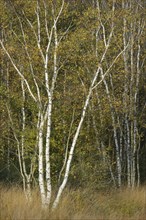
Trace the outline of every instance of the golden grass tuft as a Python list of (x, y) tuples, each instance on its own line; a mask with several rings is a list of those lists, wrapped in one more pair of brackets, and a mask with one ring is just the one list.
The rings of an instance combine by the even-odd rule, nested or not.
[(95, 191), (90, 190), (92, 189), (70, 190), (66, 189), (61, 200), (61, 202), (57, 210), (52, 213), (49, 212), (49, 210), (42, 210), (38, 191), (34, 190), (32, 195), (33, 199), (29, 204), (25, 197), (21, 188), (17, 187), (8, 188), (1, 185), (0, 190), (0, 220), (49, 220), (83, 220), (81, 219), (90, 220), (117, 220), (142, 220), (146, 219), (146, 187), (137, 188), (133, 190), (128, 189), (105, 191), (106, 192)]

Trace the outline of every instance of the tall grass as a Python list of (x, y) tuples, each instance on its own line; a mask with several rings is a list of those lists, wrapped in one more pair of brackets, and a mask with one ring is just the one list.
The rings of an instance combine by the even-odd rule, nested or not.
[(113, 219), (124, 220), (129, 219), (142, 220), (146, 219), (146, 188), (142, 188), (131, 190), (126, 189), (120, 190), (112, 190), (103, 192), (97, 191), (92, 191), (91, 189), (71, 190), (67, 190), (65, 191), (60, 204), (57, 210), (52, 213), (47, 210), (42, 210), (40, 201), (39, 194), (36, 189), (33, 192), (33, 199), (29, 204), (26, 199), (21, 188), (17, 187), (8, 188), (1, 185), (0, 190), (0, 220), (34, 220), (32, 219), (41, 220), (72, 220), (83, 220), (81, 219), (90, 220), (109, 220), (107, 219), (115, 220)]

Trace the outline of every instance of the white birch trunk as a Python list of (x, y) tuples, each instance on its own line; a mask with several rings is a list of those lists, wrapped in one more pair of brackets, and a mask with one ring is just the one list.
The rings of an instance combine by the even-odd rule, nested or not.
[[(10, 135), (9, 137), (10, 131), (10, 123), (8, 120), (8, 139), (7, 143), (8, 147), (7, 156), (7, 164), (8, 176), (7, 177), (9, 181), (10, 171)], [(9, 105), (9, 97), (10, 93), (9, 82), (9, 68), (7, 63), (6, 78), (6, 84), (8, 96), (8, 107)], [(3, 74), (4, 74), (3, 67), (1, 71), (2, 73)]]
[[(131, 174), (130, 157), (130, 134), (128, 118), (127, 106), (128, 102), (128, 97), (127, 99), (128, 93), (128, 53), (126, 49), (125, 50), (123, 54), (124, 65), (125, 73), (124, 91), (123, 100), (124, 105), (125, 117), (124, 122), (125, 120), (124, 127), (124, 141), (126, 150), (127, 166), (127, 184), (129, 188), (131, 185)], [(125, 16), (123, 19), (123, 44), (125, 49), (126, 47), (126, 46), (128, 39), (126, 31), (127, 27), (127, 22)], [(127, 8), (127, 4), (123, 1), (123, 9), (125, 9)]]
[(26, 170), (25, 155), (25, 149), (24, 145), (25, 143), (25, 139), (24, 135), (26, 122), (25, 107), (24, 105), (25, 101), (25, 94), (24, 81), (25, 80), (21, 79), (22, 96), (23, 101), (22, 108), (22, 129), (21, 144), (21, 153), (22, 163), (22, 167), (26, 183), (25, 186), (26, 184), (26, 192), (25, 192), (27, 200), (30, 201), (31, 201), (31, 185), (30, 181), (31, 177), (31, 171), (30, 169), (30, 174), (28, 175)]
[(46, 159), (46, 177), (47, 191), (46, 200), (48, 201), (46, 201), (48, 205), (50, 204), (51, 196), (51, 180), (50, 165), (50, 144), (51, 128), (51, 121), (52, 105), (52, 97), (49, 97), (48, 113), (47, 122), (47, 126), (46, 141), (46, 153), (45, 151)]
[(44, 154), (43, 150), (44, 152), (43, 147), (43, 125), (44, 127), (43, 117), (41, 113), (40, 120), (38, 135), (38, 144), (39, 152), (38, 159), (38, 163), (39, 179), (39, 183), (41, 198), (42, 203), (42, 207), (45, 207), (46, 205), (46, 194), (45, 190), (44, 175)]
[[(136, 159), (137, 167), (137, 185), (139, 188), (140, 182), (140, 172), (139, 159), (140, 143), (140, 137), (139, 139), (138, 134), (137, 121), (135, 117), (134, 122), (134, 127), (135, 143), (136, 141), (138, 146), (137, 147)], [(137, 97), (139, 88), (137, 87), (139, 87), (140, 75), (140, 51), (141, 53), (140, 41), (139, 43), (140, 39), (138, 39), (138, 44), (137, 59), (137, 74), (136, 79), (137, 77), (136, 82), (136, 88), (134, 100), (134, 101), (135, 106), (134, 111), (136, 117), (137, 109)], [(139, 27), (139, 33), (140, 35), (140, 31), (141, 31)], [(136, 147), (136, 142), (135, 144), (135, 149)], [(140, 24), (139, 25), (140, 27)]]
[[(96, 84), (95, 85), (99, 72), (103, 71), (101, 67), (101, 65), (105, 58), (107, 52), (110, 45), (110, 44), (112, 37), (114, 28), (113, 27), (114, 26), (112, 22), (112, 27), (112, 28), (105, 46), (105, 49), (101, 57), (100, 62), (98, 66), (98, 68), (94, 76), (90, 86), (89, 90), (81, 116), (80, 121), (77, 128), (76, 132), (73, 139), (69, 154), (68, 158), (65, 172), (63, 181), (62, 182), (61, 186), (60, 186), (56, 197), (52, 207), (53, 211), (57, 207), (60, 200), (60, 198), (65, 187), (67, 182), (70, 170), (70, 168), (73, 156), (74, 151), (76, 144), (81, 128), (82, 125), (85, 117), (86, 112), (90, 99), (93, 89), (94, 89), (101, 83), (102, 83), (105, 77), (109, 72), (115, 63), (116, 61), (123, 52), (127, 47), (123, 48), (125, 49), (121, 51), (120, 52), (115, 58), (112, 63), (106, 71), (102, 76), (101, 80)], [(113, 5), (113, 11), (114, 9), (114, 3)]]
[(64, 178), (62, 183), (60, 187), (59, 188), (57, 195), (52, 207), (53, 210), (57, 207), (60, 200), (61, 195), (66, 185), (68, 178), (70, 170), (70, 168), (73, 156), (74, 151), (76, 144), (81, 128), (82, 125), (85, 117), (86, 112), (89, 102), (92, 92), (92, 90), (98, 76), (100, 69), (100, 68), (99, 66), (97, 71), (98, 72), (96, 72), (91, 85), (85, 102), (83, 110), (81, 116), (80, 121), (77, 128), (76, 132), (73, 139), (71, 147), (69, 152), (69, 156), (68, 158), (66, 167), (65, 172)]
[(126, 122), (125, 120), (126, 125), (127, 139), (127, 143), (126, 141), (127, 145), (127, 149), (126, 147), (127, 153), (127, 179), (128, 187), (131, 187), (131, 155), (130, 140), (130, 134), (129, 123), (127, 117), (126, 118)]
[(137, 159), (136, 157), (137, 161), (137, 185), (139, 188), (140, 184), (140, 171), (139, 158), (140, 144), (140, 139), (139, 137), (138, 143), (137, 156), (136, 154)]

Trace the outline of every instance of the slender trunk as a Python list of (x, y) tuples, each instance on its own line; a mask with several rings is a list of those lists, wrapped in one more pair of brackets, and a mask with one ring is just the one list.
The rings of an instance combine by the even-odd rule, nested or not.
[[(133, 31), (135, 24), (134, 26), (134, 22), (131, 22), (130, 27), (131, 30), (130, 31), (130, 63), (131, 76), (130, 83), (130, 110), (129, 108), (130, 114), (130, 118), (134, 118), (134, 99), (133, 95), (134, 91), (133, 92), (134, 88), (134, 29)], [(131, 128), (131, 160), (131, 184), (132, 188), (134, 187), (135, 183), (135, 171), (136, 173), (135, 164), (135, 156), (136, 146), (136, 142), (135, 137), (136, 139), (135, 132), (135, 127), (134, 120), (132, 119), (130, 128)], [(131, 9), (131, 6), (130, 7)]]
[[(136, 156), (137, 158), (136, 157), (137, 162), (136, 160), (137, 166), (137, 185), (139, 188), (140, 182), (140, 174), (139, 159), (140, 143), (140, 137), (138, 137), (137, 119), (137, 98), (139, 89), (140, 73), (140, 54), (141, 50), (140, 43), (140, 37), (138, 40), (138, 44), (137, 59), (137, 68), (136, 83), (136, 87), (134, 101), (135, 106), (134, 107), (135, 120), (134, 121), (134, 126), (135, 142), (136, 142), (135, 145), (135, 150), (136, 148), (136, 143), (138, 147), (137, 148)], [(142, 30), (140, 28), (140, 22), (139, 25), (139, 35)]]
[(62, 168), (61, 169), (59, 174), (58, 183), (60, 183), (62, 172), (64, 171), (67, 161), (68, 153), (69, 143), (71, 135), (72, 128), (74, 120), (74, 113), (75, 113), (73, 109), (72, 120), (70, 124), (69, 132), (67, 141), (66, 146), (64, 159)]
[(136, 157), (137, 143), (137, 121), (138, 120), (134, 119), (133, 128), (133, 156), (132, 163), (133, 161), (132, 166), (132, 186), (134, 189), (136, 182)]
[(126, 127), (127, 139), (127, 143), (126, 141), (127, 145), (126, 149), (127, 157), (127, 179), (128, 187), (131, 187), (131, 155), (130, 140), (130, 134), (129, 123), (127, 117), (125, 119)]
[(39, 170), (39, 184), (41, 196), (42, 206), (45, 207), (46, 205), (46, 195), (45, 190), (44, 175), (44, 158), (43, 154), (44, 156), (43, 141), (43, 128), (44, 124), (43, 120), (43, 116), (41, 114), (40, 121), (38, 135), (38, 143), (39, 153), (38, 158), (39, 162), (38, 160), (39, 169), (38, 172)]
[[(123, 99), (124, 107), (124, 116), (125, 114), (124, 121), (124, 139), (125, 147), (127, 162), (127, 184), (129, 188), (131, 185), (131, 174), (130, 157), (130, 132), (129, 127), (128, 114), (127, 105), (129, 108), (129, 103), (128, 94), (129, 90), (128, 89), (128, 72), (129, 74), (128, 67), (128, 50), (125, 50), (123, 54), (124, 65), (125, 73), (124, 91)], [(123, 19), (123, 44), (125, 49), (128, 41), (129, 36), (128, 35), (126, 29), (127, 31), (127, 21), (125, 17)], [(123, 0), (122, 6), (123, 4), (123, 9), (127, 9), (127, 2), (126, 4)]]
[[(8, 144), (7, 149), (8, 147), (7, 156), (7, 166), (8, 174), (7, 177), (9, 182), (10, 174), (10, 124), (8, 120), (8, 137), (7, 146)], [(9, 72), (8, 63), (7, 65), (7, 69), (6, 74), (7, 72), (6, 79), (6, 84), (8, 96), (8, 106), (9, 104), (9, 100), (10, 96), (9, 98), (10, 93), (9, 82)], [(2, 71), (3, 73), (3, 70)]]
[(26, 195), (29, 202), (33, 199), (32, 198), (31, 185), (30, 176), (28, 176), (26, 180)]
[[(27, 172), (25, 158), (25, 138), (24, 134), (25, 132), (26, 122), (25, 105), (25, 94), (24, 81), (25, 80), (21, 79), (22, 96), (23, 101), (22, 108), (22, 127), (21, 144), (21, 150), (22, 166), (23, 172), (25, 177), (26, 185), (26, 199), (27, 197), (28, 201), (31, 201), (31, 182), (32, 172), (30, 168), (29, 175)], [(30, 166), (32, 166), (32, 161), (31, 159)]]
[(68, 179), (70, 168), (73, 156), (74, 151), (76, 144), (81, 128), (82, 125), (85, 117), (86, 112), (89, 102), (92, 92), (92, 90), (98, 76), (100, 69), (100, 68), (99, 66), (97, 71), (98, 72), (96, 72), (91, 85), (85, 102), (83, 110), (81, 116), (80, 121), (77, 128), (76, 132), (74, 136), (70, 150), (69, 155), (67, 162), (64, 178), (62, 183), (60, 187), (59, 188), (58, 192), (52, 207), (53, 210), (57, 207), (60, 200), (60, 198), (65, 187)]
[(51, 127), (51, 120), (52, 104), (52, 97), (49, 97), (48, 113), (47, 122), (47, 127), (46, 142), (46, 153), (45, 151), (46, 159), (46, 176), (47, 192), (47, 202), (48, 206), (50, 204), (51, 194), (51, 181), (50, 166), (50, 143)]
[(140, 171), (139, 158), (140, 144), (140, 138), (139, 136), (138, 146), (137, 153), (136, 157), (137, 155), (137, 185), (139, 188), (140, 184)]

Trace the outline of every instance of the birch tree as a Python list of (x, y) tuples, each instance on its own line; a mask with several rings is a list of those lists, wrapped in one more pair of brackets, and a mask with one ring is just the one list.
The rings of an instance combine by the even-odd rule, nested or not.
[[(140, 81), (140, 72), (143, 64), (140, 60), (141, 56), (141, 39), (144, 29), (144, 21), (139, 19), (133, 21), (129, 20), (126, 14), (118, 19), (119, 5), (116, 1), (105, 2), (97, 1), (92, 1), (91, 5), (87, 0), (81, 3), (66, 1), (40, 1), (36, 0), (31, 3), (28, 1), (20, 5), (20, 2), (8, 4), (4, 4), (6, 8), (10, 13), (12, 22), (8, 21), (10, 31), (7, 39), (0, 38), (0, 42), (3, 53), (13, 68), (13, 72), (17, 80), (17, 84), (21, 102), (20, 104), (21, 114), (20, 118), (21, 130), (21, 134), (16, 132), (15, 125), (11, 108), (8, 108), (9, 118), (15, 141), (17, 145), (20, 168), (23, 181), (29, 184), (34, 174), (35, 167), (38, 168), (37, 176), (41, 200), (43, 208), (52, 208), (54, 211), (58, 206), (62, 194), (68, 182), (76, 146), (84, 145), (83, 141), (79, 144), (78, 142), (83, 124), (89, 114), (88, 108), (92, 110), (96, 108), (93, 103), (97, 103), (97, 115), (92, 115), (93, 121), (93, 125), (92, 132), (96, 133), (96, 144), (98, 149), (102, 155), (103, 163), (107, 163), (111, 178), (115, 185), (120, 187), (124, 181), (123, 175), (127, 174), (127, 179), (129, 186), (134, 186), (136, 178), (140, 179), (139, 166), (139, 150), (140, 146), (137, 117), (135, 115), (137, 112), (138, 97)], [(28, 134), (33, 129), (33, 140), (31, 144), (31, 153), (29, 154), (30, 166), (25, 157), (27, 155), (29, 146)], [(132, 4), (128, 2), (128, 7), (124, 1), (122, 6), (120, 1), (120, 9), (126, 10), (130, 7), (130, 10), (138, 10), (141, 6), (133, 9)], [(58, 183), (54, 201), (52, 197), (52, 188), (55, 188)], [(107, 142), (111, 142), (112, 146), (111, 152), (107, 151), (108, 146)], [(114, 90), (115, 86), (119, 87), (118, 94)], [(58, 120), (60, 128), (55, 130)], [(123, 30), (117, 26), (122, 23)], [(8, 31), (6, 25), (2, 31)], [(106, 126), (113, 128), (109, 132)], [(63, 141), (58, 143), (58, 136)], [(76, 100), (76, 104), (74, 104), (72, 99)], [(88, 123), (88, 131), (90, 128), (90, 123)], [(117, 103), (120, 99), (121, 106)], [(92, 105), (89, 104), (92, 97)], [(87, 131), (84, 137), (89, 135)], [(122, 166), (126, 162), (126, 168)], [(74, 81), (77, 76), (78, 82)], [(118, 72), (122, 75), (120, 79)], [(34, 160), (32, 160), (32, 153), (34, 156)], [(123, 93), (120, 95), (120, 88)], [(103, 137), (99, 136), (103, 132)], [(136, 60), (136, 66), (133, 64)], [(68, 111), (70, 104), (70, 113)], [(56, 180), (57, 184), (53, 184)]]
[[(52, 114), (52, 101), (54, 89), (58, 72), (57, 63), (57, 48), (59, 44), (57, 37), (57, 22), (61, 15), (64, 5), (64, 1), (62, 1), (59, 11), (55, 13), (55, 6), (51, 4), (52, 10), (52, 24), (49, 31), (48, 18), (48, 6), (44, 0), (42, 7), (43, 7), (44, 17), (44, 28), (46, 36), (47, 42), (46, 49), (43, 51), (41, 43), (42, 38), (41, 37), (41, 27), (42, 23), (40, 16), (41, 11), (39, 1), (36, 1), (36, 12), (35, 10), (36, 16), (37, 26), (34, 27), (33, 23), (29, 19), (24, 11), (22, 9), (22, 13), (21, 17), (17, 14), (17, 9), (12, 4), (12, 9), (17, 17), (20, 27), (22, 37), (22, 41), (18, 36), (17, 33), (13, 30), (14, 35), (17, 37), (25, 52), (27, 57), (30, 74), (29, 78), (32, 77), (33, 83), (36, 90), (36, 94), (32, 91), (30, 83), (26, 77), (28, 77), (19, 67), (14, 60), (14, 59), (4, 44), (3, 40), (1, 40), (1, 45), (3, 49), (7, 55), (14, 68), (19, 76), (25, 84), (32, 99), (35, 104), (36, 102), (36, 107), (38, 110), (38, 121), (36, 126), (38, 133), (36, 139), (38, 145), (39, 153), (38, 159), (39, 179), (39, 183), (42, 202), (43, 206), (50, 203), (51, 194), (50, 163), (50, 157), (49, 153), (50, 149), (51, 120)], [(36, 74), (34, 71), (32, 56), (28, 48), (29, 47), (25, 31), (22, 20), (22, 16), (27, 23), (35, 39), (38, 50), (42, 59), (42, 63), (43, 67), (45, 88), (47, 96), (47, 100), (44, 104), (42, 103), (43, 99), (41, 95), (40, 86), (36, 78)], [(52, 49), (50, 50), (51, 44), (54, 48), (53, 57), (54, 62), (53, 67), (54, 65), (53, 75), (49, 77), (49, 72), (48, 65), (50, 52)], [(46, 133), (45, 160), (46, 166), (44, 163), (44, 158), (43, 154), (44, 150), (43, 141), (44, 130), (44, 126), (46, 126)], [(22, 109), (23, 131), (25, 128), (25, 112), (23, 106)], [(22, 135), (22, 157), (24, 154), (24, 147), (23, 149), (24, 139)], [(45, 187), (44, 178), (44, 171), (46, 174), (45, 181), (46, 179), (47, 188)], [(25, 94), (23, 85), (22, 83), (23, 98), (25, 98)], [(52, 38), (54, 38), (54, 47), (52, 42)], [(44, 164), (46, 168), (46, 173), (44, 170)], [(23, 167), (25, 172), (25, 167), (23, 162)]]
[[(136, 152), (138, 148), (138, 129), (137, 118), (138, 112), (137, 105), (137, 97), (139, 88), (140, 71), (139, 67), (140, 63), (139, 64), (140, 58), (140, 47), (139, 41), (142, 35), (144, 25), (143, 20), (142, 20), (140, 15), (140, 11), (143, 7), (141, 3), (142, 2), (138, 2), (136, 6), (131, 2), (127, 2), (123, 1), (122, 5), (125, 11), (130, 9), (131, 15), (134, 11), (138, 15), (137, 18), (136, 18), (132, 20), (125, 16), (123, 18), (123, 44), (125, 45), (128, 40), (130, 43), (129, 49), (128, 47), (123, 54), (125, 73), (124, 97), (125, 115), (125, 132), (124, 130), (125, 137), (124, 135), (125, 140), (127, 155), (127, 183), (129, 187), (133, 187), (136, 185)], [(127, 109), (127, 103), (129, 107), (128, 112)], [(129, 98), (127, 95), (129, 92)], [(129, 82), (129, 78), (130, 76), (130, 80)], [(137, 173), (139, 173), (138, 169)], [(129, 32), (128, 30), (129, 27)]]

